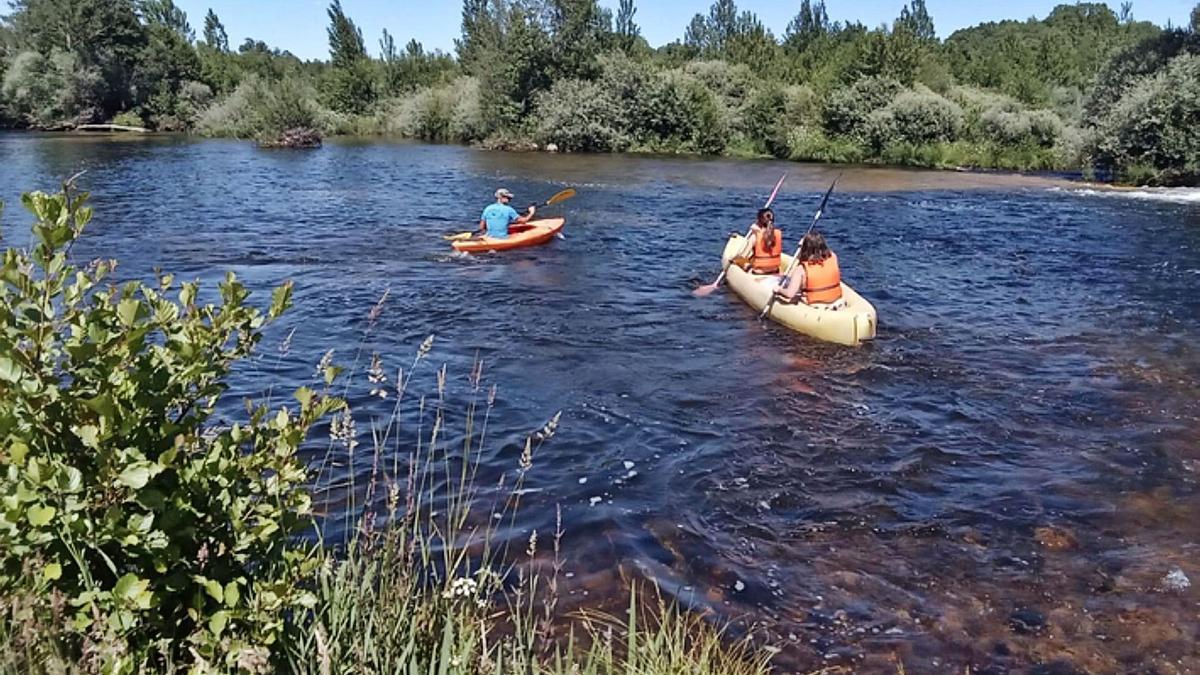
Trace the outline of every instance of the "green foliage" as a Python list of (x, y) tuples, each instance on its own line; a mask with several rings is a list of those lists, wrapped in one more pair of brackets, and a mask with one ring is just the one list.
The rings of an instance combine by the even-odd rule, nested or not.
[(249, 77), (229, 96), (204, 110), (196, 120), (196, 131), (202, 135), (216, 137), (255, 138), (261, 140), (270, 140), (289, 130), (312, 129), (323, 132), (330, 131), (331, 113), (320, 107), (316, 90), (302, 81), (290, 78), (274, 82), (266, 82), (256, 77)]
[(326, 104), (335, 111), (350, 113), (364, 113), (375, 101), (375, 73), (368, 57), (361, 31), (343, 11), (340, 0), (333, 0), (327, 11), (330, 21), (327, 31), (331, 58), (331, 68), (322, 80), (321, 87)]
[(953, 74), (960, 82), (997, 89), (1030, 103), (1045, 104), (1054, 87), (1065, 86), (1082, 90), (1090, 85), (1097, 72), (1112, 51), (1158, 34), (1159, 28), (1145, 22), (1120, 23), (1117, 16), (1104, 4), (1079, 3), (1072, 5), (1058, 5), (1045, 20), (1008, 21), (989, 23), (957, 31), (946, 41), (945, 50)]
[(1094, 161), (1099, 166), (1141, 181), (1166, 184), (1195, 183), (1200, 180), (1200, 96), (1200, 54), (1181, 54), (1168, 62), (1165, 68), (1152, 75), (1141, 78), (1126, 92), (1101, 121), (1093, 150)]
[(384, 112), (384, 132), (396, 135), (445, 142), (471, 142), (481, 140), (490, 133), (481, 105), (481, 99), (478, 82), (475, 78), (461, 77), (445, 85), (420, 90), (393, 103), (393, 109)]
[(203, 34), (206, 45), (215, 50), (221, 52), (225, 52), (229, 51), (229, 46), (228, 37), (225, 28), (219, 18), (210, 7), (206, 15)]
[(138, 56), (146, 42), (145, 30), (139, 19), (133, 0), (16, 0), (11, 3), (13, 12), (8, 18), (14, 29), (17, 44), (23, 49), (37, 51), (45, 56), (60, 52), (72, 55), (79, 69), (100, 74), (102, 84), (93, 90), (94, 98), (83, 101), (83, 107), (95, 109), (88, 119), (103, 119), (120, 110), (127, 109), (135, 103), (131, 80), (138, 63)]
[(82, 67), (73, 53), (55, 50), (49, 57), (35, 51), (24, 51), (16, 55), (4, 75), (0, 93), (16, 122), (28, 126), (53, 129), (94, 120), (98, 112), (92, 106), (102, 85), (103, 76), (96, 67)]
[(92, 217), (84, 195), (66, 186), (60, 194), (27, 193), (22, 200), (35, 218), (33, 250), (7, 250), (0, 271), (0, 434), (4, 438), (0, 461), (0, 593), (37, 599), (22, 612), (59, 628), (66, 650), (78, 652), (87, 640), (106, 672), (128, 672), (164, 661), (229, 668), (247, 653), (267, 649), (282, 635), (288, 613), (311, 605), (314, 599), (299, 583), (315, 560), (306, 548), (290, 544), (291, 537), (310, 524), (305, 470), (295, 454), (311, 426), (342, 404), (306, 388), (296, 393), (297, 407), (251, 407), (248, 420), (217, 427), (213, 417), (232, 366), (252, 353), (264, 328), (291, 305), (291, 285), (277, 288), (266, 313), (246, 304), (249, 292), (231, 273), (220, 286), (219, 303), (202, 302), (197, 283), (177, 284), (165, 273), (152, 285), (113, 282), (114, 261), (97, 261), (80, 270), (70, 263), (69, 252)]
[(825, 129), (832, 134), (849, 136), (862, 139), (865, 135), (867, 122), (871, 114), (886, 107), (903, 88), (900, 82), (889, 78), (875, 77), (867, 77), (859, 80), (849, 87), (835, 91), (828, 98), (823, 113), (823, 121)]
[(906, 91), (901, 93), (884, 108), (871, 114), (868, 122), (869, 136), (873, 145), (878, 149), (897, 144), (922, 145), (953, 141), (959, 137), (963, 126), (964, 117), (962, 109), (956, 104), (930, 91), (921, 92)]

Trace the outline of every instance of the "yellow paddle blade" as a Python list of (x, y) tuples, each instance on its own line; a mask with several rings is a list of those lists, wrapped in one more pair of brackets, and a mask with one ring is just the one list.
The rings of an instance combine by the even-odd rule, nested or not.
[(557, 193), (548, 199), (545, 203), (546, 205), (550, 205), (558, 203), (574, 197), (576, 194), (576, 190), (572, 188), (567, 188)]
[(444, 235), (442, 239), (449, 241), (459, 241), (471, 238), (474, 234), (471, 232), (461, 232), (456, 234), (448, 235)]

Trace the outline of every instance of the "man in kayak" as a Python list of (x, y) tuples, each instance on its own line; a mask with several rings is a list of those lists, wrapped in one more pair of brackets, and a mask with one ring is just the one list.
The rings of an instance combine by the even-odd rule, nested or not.
[(521, 215), (508, 204), (513, 198), (513, 193), (505, 188), (499, 188), (495, 194), (497, 202), (486, 207), (482, 212), (479, 229), (489, 237), (499, 239), (504, 239), (508, 237), (508, 229), (511, 224), (522, 224), (528, 222), (535, 213), (536, 209), (535, 205), (530, 205), (525, 215)]
[(818, 304), (834, 306), (841, 304), (842, 296), (840, 271), (837, 256), (829, 247), (820, 233), (814, 230), (806, 234), (801, 243), (798, 263), (793, 267), (786, 286), (776, 290), (779, 300), (786, 303), (803, 302), (807, 304)]

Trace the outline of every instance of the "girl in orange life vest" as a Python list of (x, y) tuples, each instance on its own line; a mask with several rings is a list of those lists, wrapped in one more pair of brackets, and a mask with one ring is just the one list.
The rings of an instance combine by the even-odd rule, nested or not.
[(753, 252), (746, 267), (755, 274), (778, 274), (781, 260), (783, 233), (774, 226), (774, 212), (768, 208), (758, 210), (755, 224), (751, 226), (747, 247)]
[(840, 271), (836, 254), (831, 251), (821, 234), (814, 230), (807, 234), (801, 242), (798, 264), (793, 267), (791, 277), (786, 288), (781, 288), (776, 291), (783, 302), (794, 302), (798, 299), (807, 304), (833, 304), (842, 298)]

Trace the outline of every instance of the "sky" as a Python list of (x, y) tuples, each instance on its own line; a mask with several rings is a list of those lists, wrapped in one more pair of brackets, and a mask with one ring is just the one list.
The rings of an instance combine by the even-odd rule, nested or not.
[[(204, 16), (211, 7), (225, 25), (233, 49), (249, 37), (289, 51), (303, 59), (328, 59), (328, 46), (326, 33), (328, 0), (174, 0), (185, 11), (198, 36), (202, 34)], [(460, 30), (461, 6), (460, 0), (342, 0), (343, 8), (362, 30), (368, 49), (377, 56), (380, 33), (386, 27), (400, 45), (415, 37), (428, 50), (452, 51)], [(984, 22), (1011, 19), (1044, 18), (1057, 3), (1053, 0), (1008, 0), (1003, 3), (955, 0), (925, 0), (939, 36), (945, 38), (955, 30)], [(712, 0), (638, 0), (635, 19), (651, 46), (659, 46), (681, 38), (693, 14), (707, 12)], [(871, 27), (894, 20), (905, 2), (901, 0), (826, 0), (827, 13), (833, 21), (860, 21)], [(1186, 26), (1195, 0), (1134, 1), (1133, 12), (1135, 19)], [(779, 37), (800, 7), (800, 0), (739, 0), (738, 9), (752, 11)], [(600, 4), (616, 11), (618, 0), (600, 0)], [(1115, 12), (1121, 3), (1115, 0), (1109, 3)]]

